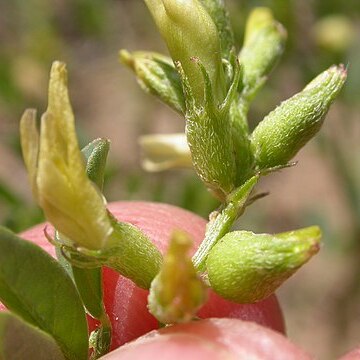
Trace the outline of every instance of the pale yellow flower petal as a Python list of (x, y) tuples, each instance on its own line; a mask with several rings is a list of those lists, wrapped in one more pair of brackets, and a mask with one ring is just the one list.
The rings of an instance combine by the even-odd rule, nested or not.
[(145, 170), (151, 172), (156, 172), (176, 168), (192, 168), (191, 154), (186, 138), (185, 134), (181, 133), (181, 134), (150, 135), (140, 137), (139, 143), (144, 154), (144, 158), (142, 162), (142, 165)]
[(52, 65), (49, 89), (49, 101), (48, 108), (41, 120), (40, 147), (37, 176), (38, 198), (39, 204), (43, 209), (47, 218), (57, 230), (76, 244), (91, 249), (98, 249), (102, 248), (112, 231), (112, 227), (108, 218), (106, 209), (102, 195), (95, 186), (88, 178), (86, 174), (84, 159), (79, 149), (75, 129), (74, 118), (69, 99), (67, 87), (67, 74), (65, 64), (57, 62)]
[(36, 124), (36, 110), (32, 109), (27, 109), (24, 113), (20, 121), (20, 138), (22, 151), (24, 160), (32, 190), (33, 195), (37, 200), (37, 189), (36, 180), (37, 166), (39, 147), (39, 135)]

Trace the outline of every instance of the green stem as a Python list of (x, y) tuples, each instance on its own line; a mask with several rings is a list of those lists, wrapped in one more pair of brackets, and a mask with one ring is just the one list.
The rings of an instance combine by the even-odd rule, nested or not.
[(230, 108), (230, 119), (232, 127), (232, 138), (234, 146), (236, 166), (236, 185), (240, 186), (251, 176), (251, 172), (253, 168), (253, 156), (250, 145), (250, 139), (247, 119), (247, 115), (249, 108), (249, 102), (241, 96), (239, 99), (233, 102)]
[(111, 343), (112, 327), (110, 320), (107, 314), (104, 312), (102, 316), (99, 320), (101, 323), (100, 327), (93, 332), (90, 337), (90, 342), (93, 348), (93, 351), (90, 360), (94, 360), (99, 358), (109, 352)]
[(247, 200), (252, 190), (256, 184), (259, 178), (259, 175), (255, 175), (241, 186), (233, 191), (229, 196), (226, 204), (220, 212), (208, 225), (204, 240), (203, 241), (192, 259), (195, 267), (198, 271), (205, 272), (205, 266), (208, 254), (216, 243), (229, 231), (234, 223), (243, 213), (245, 209)]

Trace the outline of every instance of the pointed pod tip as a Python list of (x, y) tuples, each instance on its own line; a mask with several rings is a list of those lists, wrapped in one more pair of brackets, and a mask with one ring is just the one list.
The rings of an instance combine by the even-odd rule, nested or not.
[(339, 64), (337, 67), (338, 70), (344, 79), (346, 79), (347, 78), (348, 66), (346, 66), (343, 64)]
[(347, 77), (348, 69), (345, 65), (341, 63), (342, 64), (336, 65), (332, 65), (328, 70), (328, 74), (337, 78), (340, 80), (341, 86), (345, 81)]

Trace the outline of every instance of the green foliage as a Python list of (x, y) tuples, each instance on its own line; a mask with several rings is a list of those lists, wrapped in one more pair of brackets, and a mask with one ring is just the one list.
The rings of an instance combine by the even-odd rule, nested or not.
[(87, 359), (88, 348), (87, 329), (86, 317), (81, 300), (73, 283), (61, 265), (43, 250), (34, 244), (21, 239), (6, 229), (0, 227), (0, 300), (13, 312), (32, 325), (37, 327), (54, 338), (61, 349), (66, 359), (72, 359), (76, 360)]
[(20, 360), (26, 358), (26, 359), (49, 360), (65, 360), (65, 359), (59, 347), (51, 336), (36, 327), (29, 324), (10, 313), (0, 313), (0, 358), (6, 360)]

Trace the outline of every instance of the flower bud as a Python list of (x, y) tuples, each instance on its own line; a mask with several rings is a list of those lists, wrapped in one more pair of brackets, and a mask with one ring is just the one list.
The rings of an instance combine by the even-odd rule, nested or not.
[(142, 167), (149, 172), (156, 172), (176, 168), (192, 168), (192, 164), (190, 151), (185, 134), (148, 135), (140, 137), (139, 142), (144, 154), (144, 159), (142, 162)]
[(75, 131), (74, 119), (68, 95), (67, 84), (67, 75), (65, 64), (58, 62), (54, 62), (52, 67), (50, 76), (48, 109), (41, 119), (41, 128), (39, 136), (36, 126), (36, 120), (34, 111), (26, 110), (20, 122), (21, 142), (25, 163), (29, 174), (33, 192), (39, 205), (43, 210), (47, 219), (51, 222), (58, 231), (74, 243), (89, 249), (99, 249), (103, 247), (112, 232), (112, 228), (108, 218), (103, 198), (100, 192), (88, 178), (86, 173), (84, 159), (79, 148)]
[(228, 12), (225, 7), (224, 0), (200, 0), (201, 3), (207, 11), (213, 20), (217, 28), (221, 44), (222, 57), (229, 60), (231, 52), (235, 44), (233, 31), (231, 25)]
[(149, 307), (149, 311), (161, 322), (165, 324), (184, 322), (190, 321), (193, 318), (200, 307), (205, 301), (207, 296), (206, 287), (198, 276), (188, 253), (193, 243), (186, 234), (180, 231), (175, 231), (173, 235), (161, 269), (159, 273), (152, 282), (148, 299)]
[(254, 130), (251, 138), (252, 146), (258, 169), (265, 169), (285, 164), (294, 157), (299, 150), (319, 131), (323, 122), (324, 118), (332, 103), (339, 93), (345, 82), (347, 74), (343, 65), (338, 66), (333, 66), (319, 75), (313, 80), (299, 93), (282, 103), (262, 120)]
[(256, 234), (246, 231), (239, 231), (228, 233), (214, 246), (209, 255), (207, 261), (208, 278), (213, 290), (226, 299), (240, 303), (253, 303), (264, 299), (271, 295), (279, 286), (314, 255), (318, 252), (321, 233), (317, 226), (274, 235), (262, 234)]
[(202, 74), (198, 66), (190, 59), (197, 57), (207, 70), (214, 90), (214, 94), (218, 102), (222, 101), (225, 95), (225, 85), (222, 67), (220, 41), (216, 26), (212, 19), (199, 0), (144, 0), (150, 11), (159, 30), (166, 43), (173, 60), (180, 62), (188, 79), (197, 103), (202, 104), (204, 93), (204, 83)]
[(171, 59), (163, 55), (151, 52), (138, 52), (130, 53), (123, 49), (120, 53), (120, 61), (134, 71), (137, 77), (138, 82), (143, 90), (156, 96), (176, 111), (182, 114), (185, 110), (185, 102), (180, 79)]
[(329, 15), (322, 18), (317, 21), (312, 29), (312, 33), (315, 43), (328, 51), (332, 51), (337, 53), (341, 53), (347, 51), (354, 42), (356, 38), (356, 29), (350, 18), (344, 15), (340, 15)]
[(243, 71), (244, 95), (250, 100), (260, 88), (266, 79), (266, 77), (270, 72), (282, 54), (287, 36), (286, 31), (281, 24), (274, 19), (270, 10), (266, 8), (256, 8), (250, 15), (247, 23), (245, 32), (244, 45), (239, 55), (240, 62), (243, 67)]

